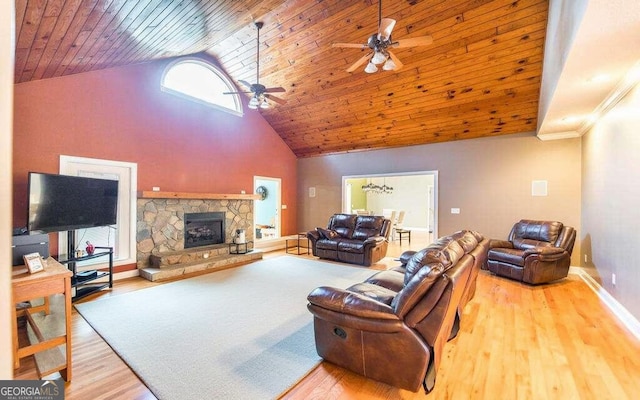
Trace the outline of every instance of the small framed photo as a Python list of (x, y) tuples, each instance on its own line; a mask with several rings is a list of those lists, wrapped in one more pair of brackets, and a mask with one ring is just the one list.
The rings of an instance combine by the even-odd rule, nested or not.
[(37, 272), (44, 271), (44, 262), (38, 252), (33, 252), (35, 253), (30, 253), (23, 256), (24, 262), (28, 269), (29, 273), (33, 274)]

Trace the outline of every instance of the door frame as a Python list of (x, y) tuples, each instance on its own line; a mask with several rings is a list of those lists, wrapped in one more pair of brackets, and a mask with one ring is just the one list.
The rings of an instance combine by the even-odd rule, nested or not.
[[(276, 216), (274, 220), (276, 233), (273, 239), (277, 239), (281, 238), (281, 228), (282, 220), (281, 216), (282, 212), (281, 196), (282, 186), (282, 179), (274, 177), (259, 176), (255, 175), (253, 179), (254, 193), (255, 193), (258, 186), (259, 186), (258, 181), (271, 181), (276, 183), (277, 190), (275, 194)], [(254, 240), (259, 241), (255, 236), (255, 228), (257, 224), (257, 210), (254, 204), (253, 217)], [(260, 239), (261, 242), (265, 239)], [(254, 201), (260, 201), (259, 199)]]
[[(374, 174), (370, 174), (348, 175), (342, 176), (342, 183), (341, 187), (342, 193), (342, 208), (343, 212), (350, 209), (350, 205), (347, 204), (346, 186), (348, 179), (377, 178), (423, 175), (429, 175), (433, 176), (433, 193), (424, 193), (430, 199), (433, 206), (433, 227), (430, 226), (431, 222), (430, 220), (427, 221), (429, 225), (428, 228), (432, 229), (433, 238), (438, 238), (438, 197), (439, 189), (438, 170), (433, 170), (431, 171), (423, 171), (401, 172)], [(427, 215), (429, 215), (429, 205), (427, 205)]]
[[(104, 172), (104, 169), (116, 168), (120, 170), (122, 176), (126, 176), (125, 180), (120, 179), (119, 188), (118, 224), (120, 231), (121, 246), (127, 246), (127, 256), (119, 259), (114, 259), (114, 266), (126, 265), (136, 262), (137, 245), (136, 241), (137, 193), (137, 163), (120, 161), (108, 160), (74, 156), (60, 155), (59, 166), (59, 173), (69, 175), (77, 175), (77, 170), (81, 169), (88, 171), (99, 173)], [(59, 233), (59, 254), (65, 253), (67, 248), (67, 237), (66, 232)]]

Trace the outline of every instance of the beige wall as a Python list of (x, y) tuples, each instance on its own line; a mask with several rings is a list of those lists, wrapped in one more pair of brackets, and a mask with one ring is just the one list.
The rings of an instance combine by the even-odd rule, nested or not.
[(0, 2), (0, 54), (4, 55), (0, 59), (0, 222), (0, 289), (0, 327), (0, 355), (0, 380), (13, 379), (13, 368), (12, 357), (6, 356), (11, 354), (11, 330), (6, 327), (10, 326), (11, 286), (11, 259), (12, 184), (12, 152), (13, 82), (14, 54), (14, 1)]
[[(579, 235), (583, 248), (583, 254), (587, 254), (588, 262), (581, 260), (589, 273), (620, 303), (637, 319), (640, 319), (640, 253), (638, 249), (640, 238), (638, 227), (640, 220), (640, 167), (638, 162), (640, 151), (640, 137), (638, 131), (640, 124), (640, 86), (636, 86), (628, 95), (601, 119), (583, 138), (583, 147), (582, 230)], [(612, 285), (612, 274), (616, 274), (616, 285)]]
[[(575, 227), (580, 233), (581, 151), (581, 139), (572, 139), (544, 142), (529, 134), (513, 135), (383, 150), (298, 159), (298, 230), (302, 231), (326, 225), (329, 217), (341, 209), (341, 179), (343, 175), (356, 175), (433, 170), (439, 171), (438, 232), (441, 237), (460, 229), (474, 229), (491, 238), (506, 238), (514, 222), (522, 218), (557, 220)], [(531, 180), (548, 180), (548, 197), (531, 197)], [(579, 265), (580, 243), (576, 243), (571, 265)], [(316, 197), (308, 197), (309, 187), (316, 187)], [(460, 214), (450, 214), (453, 207), (462, 209)]]

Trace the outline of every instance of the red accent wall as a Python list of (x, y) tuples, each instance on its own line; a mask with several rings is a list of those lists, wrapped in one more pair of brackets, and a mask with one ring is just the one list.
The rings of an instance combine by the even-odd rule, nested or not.
[[(27, 173), (31, 171), (59, 173), (59, 155), (67, 155), (138, 163), (138, 190), (149, 190), (158, 185), (162, 191), (228, 193), (253, 192), (253, 175), (282, 178), (282, 202), (288, 206), (282, 213), (282, 235), (296, 233), (296, 157), (258, 111), (247, 109), (245, 100), (245, 116), (239, 117), (160, 91), (160, 81), (165, 67), (170, 60), (162, 61), (17, 84), (15, 90), (13, 154), (14, 212), (13, 226), (25, 226), (27, 210)], [(58, 244), (52, 243), (52, 252)], [(278, 112), (276, 108), (266, 112)]]

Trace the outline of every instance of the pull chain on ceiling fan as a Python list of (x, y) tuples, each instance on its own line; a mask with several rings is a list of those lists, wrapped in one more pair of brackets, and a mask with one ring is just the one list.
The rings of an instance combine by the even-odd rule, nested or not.
[(367, 65), (364, 71), (368, 73), (373, 73), (378, 71), (378, 65), (382, 65), (382, 70), (390, 70), (397, 71), (401, 69), (403, 65), (389, 48), (404, 48), (428, 45), (432, 44), (433, 40), (431, 36), (423, 36), (395, 41), (391, 40), (391, 34), (397, 20), (389, 18), (382, 18), (382, 0), (379, 0), (378, 9), (378, 32), (370, 36), (366, 44), (338, 43), (333, 43), (331, 47), (350, 48), (358, 48), (363, 50), (369, 48), (371, 51), (359, 59), (345, 71), (352, 72), (368, 61)]
[(259, 83), (260, 67), (260, 30), (263, 26), (263, 22), (254, 22), (257, 29), (257, 36), (256, 75), (256, 84), (251, 84), (243, 80), (239, 80), (240, 83), (249, 89), (248, 91), (228, 92), (224, 92), (223, 94), (253, 93), (253, 95), (249, 102), (248, 107), (252, 109), (256, 109), (261, 108), (265, 109), (269, 107), (268, 99), (280, 104), (285, 104), (286, 101), (270, 94), (271, 93), (280, 93), (285, 92), (285, 89), (281, 87), (277, 87), (267, 88), (263, 85)]

